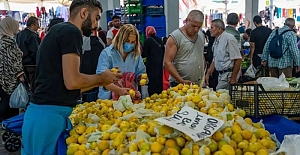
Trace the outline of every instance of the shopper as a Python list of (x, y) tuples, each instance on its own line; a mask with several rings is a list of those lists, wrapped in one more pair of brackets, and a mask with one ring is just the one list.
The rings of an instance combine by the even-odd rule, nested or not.
[(137, 88), (141, 74), (146, 73), (146, 69), (141, 56), (140, 51), (139, 34), (137, 29), (133, 25), (129, 24), (125, 24), (125, 25), (121, 27), (112, 44), (103, 50), (100, 55), (99, 59), (96, 73), (101, 73), (106, 70), (116, 67), (121, 70), (123, 74), (122, 81), (99, 88), (98, 98), (103, 99), (112, 99), (117, 100), (120, 96), (129, 94), (129, 90), (131, 89), (135, 90), (136, 94), (132, 96), (133, 99), (137, 99), (141, 97), (141, 94), (137, 90)]
[(268, 39), (269, 35), (271, 34), (272, 30), (262, 25), (262, 21), (261, 17), (257, 15), (258, 16), (254, 16), (253, 21), (256, 28), (252, 31), (250, 39), (250, 60), (254, 67), (256, 67), (256, 68), (261, 65), (261, 57), (265, 44)]
[(210, 75), (215, 71), (213, 70), (217, 70), (219, 74), (218, 80), (218, 84), (216, 88), (217, 90), (222, 89), (229, 89), (229, 84), (235, 84), (238, 80), (238, 74), (240, 70), (241, 65), (242, 57), (240, 53), (239, 46), (237, 41), (232, 34), (225, 32), (225, 26), (224, 22), (220, 19), (217, 19), (212, 21), (211, 30), (211, 35), (215, 37), (216, 37), (216, 39), (214, 43), (213, 50), (214, 58), (207, 72), (206, 77), (206, 83), (209, 84), (209, 79)]
[(27, 81), (30, 87), (31, 92), (34, 92), (35, 86), (34, 84), (35, 80), (35, 73), (36, 67), (35, 69), (36, 61), (36, 56), (39, 45), (39, 34), (38, 36), (37, 31), (39, 28), (39, 23), (38, 18), (34, 17), (29, 17), (26, 24), (27, 27), (23, 30), (17, 34), (16, 42), (23, 53), (22, 61), (24, 66), (24, 70), (25, 74), (29, 81)]
[(204, 70), (205, 62), (203, 53), (204, 49), (205, 38), (202, 32), (199, 31), (203, 25), (204, 17), (203, 13), (198, 10), (192, 10), (188, 15), (186, 20), (186, 24), (182, 27), (176, 30), (171, 33), (167, 42), (164, 60), (164, 65), (167, 69), (172, 77), (171, 77), (170, 81), (172, 88), (180, 83), (190, 84), (194, 83), (199, 85), (202, 78), (204, 74)]
[(164, 45), (161, 38), (157, 37), (155, 28), (152, 26), (148, 26), (146, 29), (146, 36), (147, 38), (144, 43), (142, 55), (143, 58), (146, 58), (146, 69), (149, 80), (148, 87), (148, 92), (149, 96), (153, 95), (154, 93), (158, 94), (162, 92), (163, 88), (163, 67), (164, 49), (165, 51)]
[[(96, 70), (98, 63), (98, 59), (102, 50), (106, 47), (102, 40), (97, 36), (93, 35), (95, 34), (93, 32), (90, 37), (83, 36), (83, 45), (82, 47), (83, 51), (81, 57), (80, 72), (86, 74), (91, 75), (96, 74)], [(95, 101), (99, 98), (97, 97), (99, 88), (97, 87), (94, 88), (88, 91), (82, 93), (82, 101), (85, 102), (90, 102)], [(94, 32), (98, 32), (97, 31), (95, 28)]]
[(112, 18), (112, 21), (113, 27), (109, 29), (109, 31), (107, 33), (107, 45), (111, 45), (112, 43), (112, 41), (116, 35), (121, 25), (120, 21), (121, 17), (116, 15), (115, 14)]
[(60, 23), (52, 27), (50, 32), (45, 37), (38, 51), (37, 58), (36, 86), (37, 87), (34, 93), (31, 97), (31, 102), (25, 114), (22, 130), (22, 146), (21, 155), (31, 155), (56, 154), (57, 142), (59, 137), (62, 132), (66, 131), (67, 127), (70, 123), (68, 118), (72, 111), (72, 109), (76, 104), (79, 97), (80, 93), (101, 85), (107, 85), (118, 79), (120, 75), (109, 71), (105, 71), (100, 74), (89, 75), (83, 74), (79, 72), (80, 62), (80, 57), (82, 50), (82, 34), (88, 37), (91, 33), (91, 29), (97, 27), (100, 19), (101, 4), (96, 0), (73, 0), (70, 6), (70, 17), (68, 22)]
[(9, 107), (9, 103), (10, 97), (12, 93), (19, 83), (19, 81), (24, 81), (23, 75), (22, 54), (21, 50), (18, 47), (14, 39), (13, 40), (14, 35), (18, 33), (19, 26), (19, 22), (10, 17), (5, 17), (7, 18), (2, 19), (0, 23), (0, 122), (5, 119), (15, 116), (19, 114), (19, 109), (11, 108)]
[[(261, 65), (270, 67), (271, 76), (273, 77), (277, 77), (277, 78), (283, 73), (284, 73), (286, 78), (291, 78), (292, 76), (293, 62), (296, 67), (296, 72), (300, 72), (300, 54), (299, 50), (297, 46), (297, 39), (295, 34), (293, 31), (293, 29), (295, 25), (295, 20), (292, 18), (287, 18), (283, 27), (273, 31), (270, 35), (265, 45), (262, 55), (262, 60)], [(281, 45), (283, 54), (281, 58), (275, 58), (270, 55), (270, 43), (273, 38), (276, 34), (276, 33), (281, 34), (283, 38), (282, 40), (282, 44)]]

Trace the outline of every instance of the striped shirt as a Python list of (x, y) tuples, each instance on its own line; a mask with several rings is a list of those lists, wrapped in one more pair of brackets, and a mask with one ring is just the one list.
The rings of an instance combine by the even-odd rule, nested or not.
[[(292, 31), (287, 32), (284, 34), (283, 35), (283, 49), (284, 53), (282, 58), (276, 59), (271, 57), (270, 54), (269, 46), (272, 39), (275, 35), (276, 34), (276, 30), (273, 30), (273, 31), (270, 35), (264, 47), (263, 53), (262, 56), (262, 60), (264, 60), (268, 62), (268, 66), (271, 67), (276, 67), (280, 69), (282, 69), (286, 68), (290, 66), (292, 67), (293, 66), (293, 62), (295, 62), (295, 66), (300, 66), (300, 55), (299, 50), (297, 46), (297, 38), (294, 32)], [(291, 29), (287, 26), (285, 26), (279, 29), (279, 34), (286, 30), (290, 30)]]

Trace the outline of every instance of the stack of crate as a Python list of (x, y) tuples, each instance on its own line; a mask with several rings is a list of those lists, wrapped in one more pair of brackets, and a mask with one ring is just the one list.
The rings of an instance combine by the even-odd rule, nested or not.
[(162, 37), (166, 36), (166, 20), (164, 12), (164, 0), (143, 0), (143, 4), (145, 12), (145, 27), (150, 26), (151, 26), (155, 27), (157, 34), (158, 37)]
[(143, 44), (144, 40), (144, 30), (143, 15), (143, 11), (142, 0), (124, 0), (125, 11), (124, 22), (125, 23), (127, 23), (135, 25), (138, 30), (140, 34), (141, 41)]

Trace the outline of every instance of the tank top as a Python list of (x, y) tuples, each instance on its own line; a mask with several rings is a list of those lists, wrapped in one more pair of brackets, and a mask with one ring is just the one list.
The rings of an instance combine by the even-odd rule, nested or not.
[[(178, 50), (174, 58), (173, 63), (175, 67), (181, 78), (185, 80), (189, 80), (199, 85), (202, 78), (203, 78), (204, 74), (204, 64), (203, 57), (204, 45), (205, 39), (204, 41), (204, 36), (201, 31), (198, 34), (195, 41), (190, 40), (181, 30), (182, 29), (178, 29), (174, 31), (169, 35), (174, 39), (174, 40)], [(176, 78), (171, 77), (170, 82), (178, 82), (174, 79)]]

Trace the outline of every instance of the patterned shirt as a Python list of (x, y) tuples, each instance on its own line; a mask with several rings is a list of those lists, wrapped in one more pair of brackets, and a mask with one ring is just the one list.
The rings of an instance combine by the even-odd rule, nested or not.
[[(284, 34), (283, 35), (283, 49), (284, 53), (282, 58), (276, 59), (271, 57), (270, 54), (269, 46), (272, 39), (275, 35), (276, 34), (276, 30), (274, 30), (270, 35), (264, 47), (263, 53), (262, 56), (262, 60), (264, 60), (268, 62), (268, 66), (271, 67), (276, 67), (280, 69), (282, 69), (286, 68), (290, 66), (293, 66), (293, 62), (295, 62), (295, 66), (300, 66), (300, 55), (299, 50), (297, 46), (297, 38), (294, 32), (292, 31), (287, 32)], [(279, 29), (279, 34), (286, 30), (290, 30), (291, 29), (287, 26), (285, 26)]]

